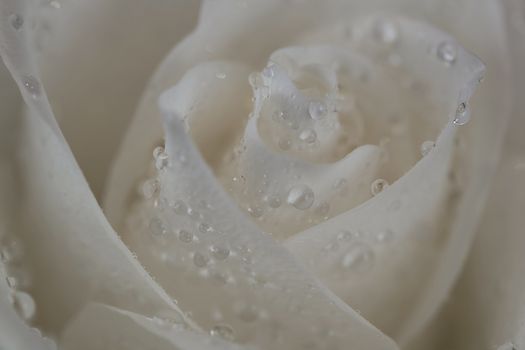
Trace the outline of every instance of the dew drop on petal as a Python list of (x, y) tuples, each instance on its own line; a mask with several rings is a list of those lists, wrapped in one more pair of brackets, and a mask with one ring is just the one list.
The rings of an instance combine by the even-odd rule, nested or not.
[(290, 149), (292, 145), (291, 141), (288, 139), (280, 139), (278, 143), (280, 149), (285, 151)]
[(282, 204), (282, 200), (277, 195), (273, 195), (268, 198), (268, 205), (272, 208), (279, 208)]
[(460, 126), (467, 124), (469, 122), (471, 114), (469, 105), (465, 102), (459, 105), (456, 111), (456, 113), (455, 117), (453, 121), (454, 124)]
[(229, 341), (233, 341), (234, 339), (234, 331), (232, 327), (228, 325), (224, 324), (218, 324), (213, 327), (210, 332), (210, 335), (215, 336), (217, 336)]
[(318, 120), (322, 119), (326, 116), (328, 112), (328, 108), (326, 104), (322, 101), (311, 101), (309, 105), (308, 110), (310, 117), (314, 120)]
[(382, 179), (376, 179), (371, 185), (371, 192), (373, 196), (375, 196), (382, 192), (385, 188), (389, 186), (388, 182), (386, 180)]
[(166, 228), (163, 223), (159, 218), (155, 217), (150, 220), (149, 224), (149, 228), (152, 235), (157, 236), (161, 236), (166, 234), (167, 232)]
[(152, 197), (159, 192), (160, 188), (160, 183), (155, 179), (148, 179), (143, 183), (142, 188), (142, 192), (145, 198), (148, 199), (154, 198)]
[(192, 233), (188, 231), (184, 230), (180, 230), (178, 233), (178, 237), (181, 242), (186, 243), (190, 243), (193, 241), (194, 237)]
[(314, 193), (311, 188), (305, 185), (296, 185), (290, 189), (287, 199), (287, 203), (291, 204), (297, 209), (302, 210), (306, 210), (310, 208), (313, 204), (315, 197)]
[(181, 200), (176, 200), (172, 207), (175, 214), (179, 215), (183, 215), (187, 214), (188, 209), (185, 203)]
[(453, 64), (456, 60), (457, 56), (457, 51), (456, 47), (452, 44), (447, 42), (443, 42), (438, 45), (437, 50), (437, 55), (438, 59), (445, 63), (449, 65)]
[(259, 218), (264, 214), (264, 210), (261, 206), (257, 205), (252, 205), (247, 208), (248, 212), (251, 216), (255, 218)]
[(11, 294), (10, 299), (17, 313), (23, 320), (27, 321), (31, 320), (34, 316), (36, 311), (36, 306), (34, 301), (32, 297), (28, 294), (24, 292), (20, 291), (16, 291)]
[(198, 228), (201, 233), (210, 233), (213, 229), (209, 224), (205, 223), (201, 223)]
[(164, 147), (159, 146), (155, 148), (153, 152), (153, 156), (155, 161), (155, 166), (159, 171), (165, 168), (168, 162), (168, 156), (166, 152), (165, 151)]
[(214, 258), (218, 260), (225, 260), (230, 254), (230, 250), (226, 247), (219, 245), (212, 245), (210, 249)]
[(431, 141), (425, 141), (421, 144), (420, 151), (421, 155), (424, 156), (425, 156), (431, 152), (431, 151), (435, 146), (435, 142)]
[(199, 252), (195, 252), (193, 256), (193, 262), (195, 266), (199, 268), (203, 268), (206, 267), (209, 261), (209, 258), (205, 255)]
[(270, 65), (263, 69), (262, 74), (264, 77), (269, 78), (273, 78), (275, 73), (274, 71), (274, 67)]
[(24, 77), (23, 78), (23, 85), (27, 92), (30, 93), (33, 98), (34, 98), (38, 97), (41, 93), (41, 88), (40, 83), (35, 77), (31, 76), (26, 76)]
[(381, 243), (385, 243), (389, 242), (393, 239), (394, 235), (393, 231), (389, 229), (377, 233), (376, 238), (377, 242)]
[(304, 142), (310, 144), (315, 143), (316, 139), (317, 141), (317, 136), (316, 132), (312, 129), (304, 129), (299, 135), (299, 139)]
[(22, 16), (18, 14), (13, 14), (9, 16), (9, 22), (13, 29), (17, 30), (17, 31), (21, 29), (22, 28), (24, 24), (24, 20)]
[(341, 265), (343, 268), (357, 272), (364, 272), (368, 270), (372, 267), (374, 259), (374, 252), (367, 244), (363, 243), (356, 243), (351, 245), (347, 252), (344, 255), (341, 261)]

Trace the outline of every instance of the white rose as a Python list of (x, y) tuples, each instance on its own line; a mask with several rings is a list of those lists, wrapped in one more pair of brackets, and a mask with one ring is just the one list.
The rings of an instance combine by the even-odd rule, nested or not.
[[(366, 2), (295, 0), (203, 1), (197, 28), (177, 45), (196, 21), (198, 2), (138, 1), (43, 1), (0, 0), (0, 54), (20, 90), (19, 94), (2, 66), (0, 146), (0, 348), (23, 349), (520, 349), (525, 346), (524, 251), (523, 221), (525, 156), (522, 137), (524, 122), (519, 96), (524, 74), (524, 1), (372, 1)], [(87, 183), (104, 205), (104, 215)], [(496, 173), (489, 204), (484, 205)], [(475, 88), (484, 76), (485, 80), (471, 100)]]

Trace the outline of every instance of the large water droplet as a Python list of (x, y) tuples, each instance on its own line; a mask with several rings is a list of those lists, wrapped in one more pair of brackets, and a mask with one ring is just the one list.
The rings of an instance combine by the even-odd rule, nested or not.
[(469, 122), (471, 114), (469, 105), (465, 102), (459, 105), (456, 111), (456, 113), (455, 117), (453, 121), (454, 124), (460, 126), (467, 124)]
[(302, 210), (306, 210), (310, 208), (313, 204), (315, 197), (314, 193), (311, 188), (305, 185), (297, 185), (292, 187), (288, 193), (287, 202), (292, 205), (297, 209)]
[(351, 270), (357, 272), (364, 272), (368, 270), (372, 267), (374, 258), (374, 252), (367, 244), (363, 243), (354, 243), (349, 249), (342, 259), (341, 264), (343, 268)]
[(20, 291), (15, 291), (10, 295), (10, 299), (16, 311), (21, 318), (25, 321), (29, 321), (34, 317), (36, 310), (36, 306), (34, 301), (32, 297), (28, 294), (24, 292)]
[(371, 185), (371, 192), (373, 196), (375, 196), (382, 192), (385, 188), (389, 186), (388, 182), (386, 180), (382, 179), (376, 179)]
[(224, 324), (218, 324), (213, 327), (210, 332), (210, 335), (214, 336), (218, 336), (224, 339), (229, 341), (233, 341), (234, 339), (234, 331), (232, 327), (228, 325)]
[(17, 31), (21, 29), (22, 28), (24, 24), (24, 20), (22, 16), (18, 14), (13, 14), (9, 16), (9, 22), (13, 29), (17, 30)]
[(437, 56), (440, 60), (449, 65), (453, 64), (456, 60), (457, 56), (457, 51), (456, 46), (452, 44), (447, 42), (443, 42), (438, 45), (437, 50)]
[(312, 101), (314, 102), (310, 102), (308, 110), (309, 112), (310, 117), (315, 120), (319, 120), (324, 118), (327, 114), (328, 112), (328, 108), (326, 104), (322, 101)]

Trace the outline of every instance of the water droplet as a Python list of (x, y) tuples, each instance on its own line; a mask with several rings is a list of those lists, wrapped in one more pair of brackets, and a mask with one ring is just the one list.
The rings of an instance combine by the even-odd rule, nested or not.
[(163, 169), (167, 166), (168, 162), (168, 156), (166, 152), (165, 151), (164, 147), (159, 146), (155, 148), (153, 152), (153, 156), (155, 161), (155, 166), (159, 171)]
[(389, 186), (388, 182), (386, 180), (382, 179), (376, 179), (371, 185), (371, 192), (373, 196), (375, 196), (382, 192), (385, 188)]
[(185, 203), (181, 200), (177, 200), (173, 205), (173, 211), (178, 215), (184, 215), (187, 213), (188, 209)]
[(230, 254), (230, 250), (226, 247), (219, 245), (214, 245), (210, 247), (210, 249), (214, 258), (218, 260), (225, 260)]
[(27, 76), (23, 78), (23, 85), (27, 91), (28, 92), (30, 93), (33, 98), (35, 98), (39, 96), (41, 92), (41, 89), (39, 81), (34, 77), (32, 76)]
[(22, 28), (24, 24), (24, 20), (22, 16), (18, 14), (13, 14), (9, 16), (9, 22), (13, 29), (17, 30), (17, 31), (21, 29)]
[(435, 146), (435, 142), (431, 141), (425, 141), (421, 144), (420, 151), (421, 155), (424, 156), (425, 156), (431, 152), (431, 151)]
[(257, 205), (250, 205), (247, 210), (250, 215), (255, 218), (259, 218), (264, 214), (264, 210), (261, 206)]
[(24, 292), (20, 291), (14, 291), (10, 296), (10, 300), (18, 315), (25, 321), (29, 321), (34, 317), (36, 310), (36, 306), (34, 301), (32, 297), (28, 294)]
[(280, 139), (278, 143), (280, 149), (285, 151), (290, 149), (292, 145), (291, 141), (288, 139)]
[(217, 74), (216, 72), (216, 77), (219, 79), (225, 79), (227, 77), (226, 73), (222, 72), (218, 72)]
[(310, 208), (313, 204), (315, 197), (314, 193), (311, 188), (305, 185), (297, 185), (292, 187), (288, 193), (287, 202), (292, 205), (297, 209), (302, 210), (306, 210)]
[(209, 224), (205, 223), (201, 223), (198, 228), (201, 233), (210, 233), (213, 229)]
[(337, 235), (337, 240), (342, 241), (350, 241), (356, 237), (356, 235), (350, 231), (344, 230)]
[(194, 237), (192, 233), (185, 230), (180, 230), (178, 234), (178, 237), (181, 242), (186, 243), (190, 243), (193, 241)]
[(380, 43), (389, 45), (394, 44), (398, 40), (399, 34), (397, 26), (392, 22), (387, 20), (381, 19), (376, 22), (374, 28), (374, 36)]
[(16, 278), (12, 276), (7, 276), (6, 278), (6, 282), (9, 288), (14, 289), (16, 289), (18, 286), (18, 282)]
[(155, 236), (161, 236), (166, 234), (167, 232), (166, 228), (163, 223), (160, 219), (155, 217), (150, 220), (149, 227), (151, 233)]
[(199, 268), (203, 268), (206, 267), (209, 261), (209, 257), (199, 252), (195, 252), (193, 258), (193, 262), (195, 266)]
[(456, 113), (455, 117), (453, 121), (454, 124), (460, 126), (467, 124), (469, 122), (471, 114), (469, 105), (465, 102), (459, 105), (456, 111)]
[(143, 183), (142, 188), (142, 192), (145, 198), (148, 199), (154, 198), (152, 197), (159, 192), (160, 188), (160, 184), (158, 180), (154, 179), (148, 179)]
[(342, 259), (341, 264), (343, 268), (358, 272), (364, 272), (370, 269), (372, 266), (374, 258), (374, 252), (367, 244), (363, 243), (354, 243), (349, 249)]
[(299, 135), (299, 139), (302, 141), (310, 144), (315, 143), (316, 139), (317, 141), (317, 136), (316, 132), (312, 129), (304, 129)]
[(218, 336), (224, 339), (229, 341), (233, 341), (234, 339), (234, 332), (231, 326), (224, 324), (218, 324), (213, 327), (210, 332), (210, 335), (214, 336)]
[(348, 184), (348, 181), (345, 179), (339, 179), (335, 181), (333, 185), (333, 189), (337, 191), (343, 191)]
[(314, 102), (310, 102), (308, 110), (309, 112), (310, 117), (315, 120), (319, 120), (324, 118), (327, 114), (328, 112), (328, 108), (326, 104), (322, 101), (312, 101)]
[(457, 57), (457, 51), (456, 46), (452, 44), (447, 42), (443, 42), (438, 45), (437, 50), (437, 56), (440, 60), (449, 65), (453, 64), (455, 61)]
[(276, 195), (272, 195), (274, 196), (270, 196), (267, 201), (269, 206), (272, 208), (278, 208), (282, 205), (282, 201), (281, 198)]

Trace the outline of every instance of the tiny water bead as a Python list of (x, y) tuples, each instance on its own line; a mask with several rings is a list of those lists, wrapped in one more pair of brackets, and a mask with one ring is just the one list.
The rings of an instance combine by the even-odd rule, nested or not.
[(267, 78), (273, 78), (275, 74), (274, 68), (271, 64), (270, 66), (265, 67), (262, 72), (262, 75)]
[(209, 233), (213, 231), (213, 229), (209, 224), (205, 223), (200, 223), (198, 228), (200, 232), (204, 234)]
[(40, 83), (35, 77), (31, 76), (26, 76), (24, 77), (23, 78), (23, 85), (27, 92), (30, 93), (33, 98), (34, 98), (38, 97), (41, 93), (41, 88)]
[(250, 205), (247, 210), (250, 215), (255, 218), (259, 218), (263, 216), (264, 212), (264, 210), (261, 206), (257, 205)]
[(219, 245), (214, 245), (210, 247), (210, 249), (214, 258), (218, 260), (223, 260), (227, 259), (230, 254), (230, 250), (226, 247)]
[(195, 252), (193, 256), (193, 262), (195, 266), (199, 268), (203, 268), (206, 267), (209, 261), (209, 257), (199, 252)]
[(233, 341), (234, 339), (234, 331), (232, 327), (228, 325), (224, 324), (218, 324), (213, 327), (210, 331), (210, 335), (220, 337), (228, 341)]
[(435, 146), (435, 142), (433, 141), (425, 141), (421, 144), (420, 151), (420, 152), (422, 156), (425, 156), (430, 153)]
[(469, 122), (471, 115), (470, 109), (469, 105), (465, 102), (463, 102), (457, 108), (455, 117), (453, 121), (454, 124), (460, 126), (467, 124)]
[(328, 113), (328, 108), (325, 102), (321, 101), (311, 101), (309, 105), (308, 110), (310, 117), (314, 120), (320, 120), (324, 118)]
[(15, 310), (20, 317), (25, 321), (30, 321), (34, 316), (36, 312), (36, 306), (34, 301), (32, 297), (27, 293), (20, 291), (14, 291), (10, 296), (10, 300)]
[(13, 29), (17, 30), (17, 31), (21, 29), (22, 28), (24, 24), (24, 20), (22, 16), (18, 14), (11, 14), (9, 18), (9, 22)]
[(187, 214), (188, 210), (188, 209), (185, 203), (181, 200), (178, 200), (174, 202), (172, 206), (174, 212), (178, 215), (183, 215)]
[(193, 241), (194, 237), (194, 236), (191, 232), (184, 230), (180, 230), (178, 234), (178, 237), (181, 242), (186, 243), (190, 243)]
[(292, 142), (288, 139), (287, 138), (279, 140), (278, 144), (280, 149), (285, 151), (290, 149), (292, 145)]
[(167, 166), (168, 162), (168, 156), (166, 152), (165, 151), (164, 147), (159, 146), (155, 148), (153, 152), (153, 156), (155, 161), (155, 166), (159, 171), (163, 169)]
[(375, 196), (382, 192), (385, 188), (389, 186), (388, 182), (386, 180), (382, 179), (376, 179), (371, 185), (371, 192), (373, 196)]
[(146, 199), (150, 199), (154, 197), (154, 195), (158, 193), (160, 189), (160, 184), (158, 180), (154, 179), (148, 179), (143, 183), (142, 188), (142, 193)]
[(394, 235), (394, 233), (392, 230), (388, 229), (377, 233), (377, 234), (375, 238), (378, 243), (385, 243), (389, 242), (393, 239)]
[(164, 224), (160, 219), (155, 217), (150, 220), (149, 224), (149, 228), (152, 235), (157, 236), (162, 236), (166, 234), (167, 230)]
[(438, 59), (445, 63), (449, 65), (451, 65), (456, 61), (457, 57), (457, 51), (456, 46), (448, 42), (443, 42), (438, 45), (437, 50), (437, 55)]
[(344, 254), (340, 264), (343, 268), (357, 272), (364, 272), (368, 270), (372, 267), (374, 258), (374, 253), (370, 246), (361, 242), (357, 242), (359, 243), (352, 244), (348, 251)]
[(307, 210), (313, 205), (315, 197), (314, 193), (311, 188), (306, 185), (296, 185), (290, 189), (287, 199), (287, 203), (293, 205), (296, 209), (303, 210)]
[(227, 76), (226, 73), (222, 72), (218, 72), (217, 74), (216, 72), (216, 77), (219, 79), (224, 80), (222, 79), (226, 79)]
[(276, 196), (270, 196), (267, 200), (268, 204), (270, 207), (275, 209), (280, 207), (282, 205), (282, 201), (279, 197), (275, 195)]
[(304, 129), (299, 135), (299, 139), (304, 142), (310, 144), (315, 143), (316, 139), (317, 141), (317, 136), (316, 132), (312, 129)]

